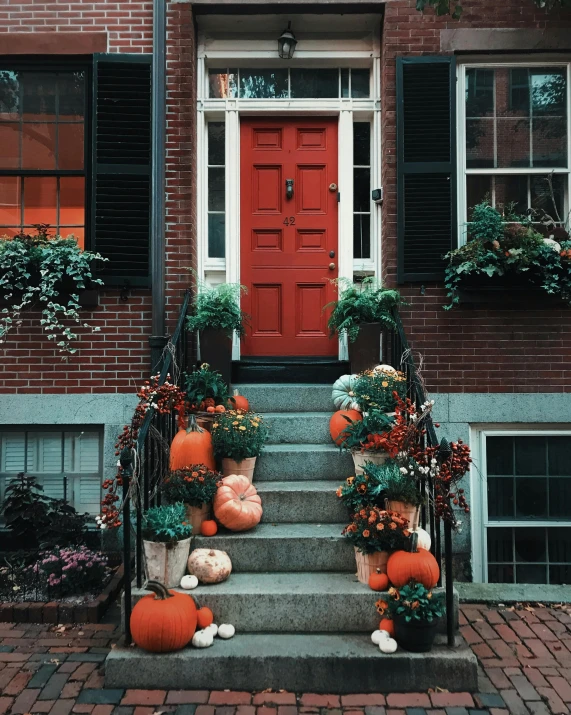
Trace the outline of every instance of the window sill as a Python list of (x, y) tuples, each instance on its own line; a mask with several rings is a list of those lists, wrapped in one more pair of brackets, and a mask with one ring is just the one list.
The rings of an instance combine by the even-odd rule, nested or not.
[[(78, 291), (79, 299), (79, 304), (81, 309), (93, 309), (99, 307), (99, 296), (100, 290), (98, 290), (104, 286), (82, 289)], [(14, 291), (14, 298), (6, 299), (5, 294), (0, 295), (0, 307), (6, 307), (14, 304), (18, 300), (18, 296), (21, 295), (21, 291)], [(58, 294), (57, 299), (63, 303), (66, 303), (69, 298), (71, 292), (68, 290), (63, 290)], [(30, 307), (34, 308), (38, 306), (37, 301), (35, 301)]]
[(458, 289), (459, 305), (466, 306), (501, 309), (540, 309), (569, 308), (568, 304), (559, 296), (547, 294), (542, 288), (532, 284), (523, 276), (496, 276), (490, 277), (476, 276), (464, 280)]

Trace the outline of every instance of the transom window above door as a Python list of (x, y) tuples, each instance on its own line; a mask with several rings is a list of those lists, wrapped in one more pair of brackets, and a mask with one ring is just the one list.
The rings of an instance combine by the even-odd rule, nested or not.
[(210, 68), (208, 72), (209, 97), (220, 99), (238, 98), (245, 99), (293, 99), (370, 98), (370, 70), (357, 68), (277, 68), (273, 69), (247, 68), (234, 68), (214, 69)]

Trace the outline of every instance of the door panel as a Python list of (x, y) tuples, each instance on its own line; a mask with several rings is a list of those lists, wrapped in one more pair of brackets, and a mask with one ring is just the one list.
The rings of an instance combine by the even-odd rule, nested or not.
[[(287, 118), (280, 119), (244, 118), (241, 124), (241, 281), (249, 290), (243, 301), (243, 309), (252, 315), (252, 326), (242, 344), (242, 355), (273, 356), (336, 356), (338, 348), (337, 341), (328, 337), (327, 316), (322, 307), (336, 296), (329, 280), (337, 277), (338, 209), (336, 186), (330, 188), (330, 184), (337, 184), (337, 118)], [(293, 179), (293, 197), (286, 196), (286, 179)]]

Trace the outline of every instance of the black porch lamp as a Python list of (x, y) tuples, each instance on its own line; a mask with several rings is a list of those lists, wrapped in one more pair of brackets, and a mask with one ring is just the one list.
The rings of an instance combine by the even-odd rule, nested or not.
[(288, 28), (284, 30), (278, 39), (278, 53), (280, 58), (285, 59), (291, 59), (294, 54), (297, 41), (291, 29), (291, 22), (288, 22)]

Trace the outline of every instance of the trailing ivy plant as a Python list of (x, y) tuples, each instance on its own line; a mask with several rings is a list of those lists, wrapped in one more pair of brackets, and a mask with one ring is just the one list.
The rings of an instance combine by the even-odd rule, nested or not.
[(448, 310), (459, 303), (459, 291), (467, 276), (484, 276), (525, 275), (532, 286), (540, 287), (549, 294), (557, 296), (571, 304), (571, 244), (568, 233), (560, 227), (556, 235), (564, 240), (557, 241), (552, 237), (546, 238), (535, 229), (530, 217), (515, 216), (509, 208), (502, 214), (485, 200), (474, 208), (467, 243), (448, 253), (445, 257), (448, 261), (445, 271), (445, 284), (450, 302), (444, 309)]
[[(11, 328), (22, 324), (22, 311), (27, 308), (37, 306), (41, 308), (40, 324), (50, 340), (57, 340), (59, 352), (69, 355), (78, 351), (71, 344), (78, 336), (66, 322), (70, 321), (86, 328), (90, 327), (88, 323), (82, 322), (79, 312), (79, 290), (86, 288), (88, 284), (102, 285), (103, 281), (93, 277), (92, 265), (95, 260), (106, 260), (100, 254), (83, 251), (73, 238), (53, 237), (49, 235), (49, 224), (36, 224), (37, 236), (22, 232), (11, 239), (6, 237), (0, 238), (0, 295), (9, 306), (2, 308), (0, 315), (0, 343), (4, 342)], [(100, 327), (94, 326), (92, 332), (100, 331)]]
[[(462, 5), (458, 2), (454, 0), (416, 0), (416, 9), (422, 12), (427, 7), (434, 7), (435, 11), (437, 15), (445, 15), (450, 14), (453, 19), (459, 19), (463, 11)], [(555, 10), (557, 8), (571, 8), (571, 0), (528, 0), (534, 3), (537, 7), (549, 11)]]
[(380, 323), (384, 327), (396, 329), (396, 325), (392, 312), (401, 302), (401, 297), (398, 291), (384, 288), (375, 278), (367, 277), (359, 285), (346, 278), (339, 278), (332, 281), (337, 287), (339, 291), (339, 297), (337, 301), (333, 301), (326, 305), (324, 309), (333, 308), (328, 324), (331, 338), (337, 333), (346, 333), (350, 342), (354, 342), (358, 335), (361, 323)]
[(225, 283), (210, 287), (198, 280), (198, 292), (187, 320), (187, 329), (192, 332), (202, 331), (209, 328), (223, 330), (231, 337), (234, 331), (242, 338), (245, 334), (245, 328), (249, 321), (249, 317), (240, 307), (241, 295), (247, 291), (246, 287), (239, 284), (229, 284)]

